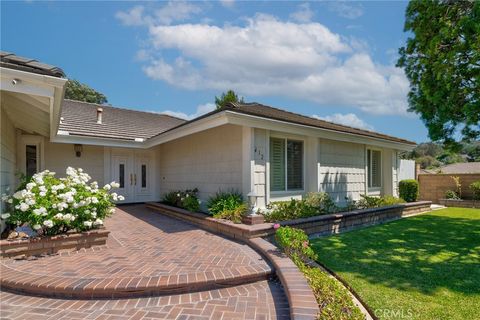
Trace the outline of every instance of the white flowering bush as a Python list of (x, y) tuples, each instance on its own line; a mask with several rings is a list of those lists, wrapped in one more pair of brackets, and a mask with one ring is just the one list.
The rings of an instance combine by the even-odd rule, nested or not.
[(35, 174), (31, 179), (24, 181), (16, 192), (11, 196), (4, 195), (3, 199), (12, 211), (1, 215), (1, 218), (11, 225), (16, 226), (28, 225), (40, 235), (55, 235), (65, 233), (70, 230), (85, 231), (102, 226), (105, 218), (114, 212), (114, 201), (120, 201), (125, 200), (122, 196), (110, 191), (115, 188), (119, 188), (119, 184), (115, 182), (106, 185), (100, 189), (97, 182), (89, 182), (92, 178), (80, 168), (76, 169), (70, 167), (66, 169), (67, 178), (56, 178), (55, 173), (48, 170)]

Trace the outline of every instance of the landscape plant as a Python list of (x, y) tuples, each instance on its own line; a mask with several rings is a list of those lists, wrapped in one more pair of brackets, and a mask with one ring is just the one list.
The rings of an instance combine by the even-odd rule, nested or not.
[(236, 223), (240, 223), (242, 218), (248, 211), (248, 206), (244, 203), (243, 198), (241, 193), (237, 191), (233, 191), (229, 192), (218, 192), (208, 200), (207, 205), (208, 210), (211, 215), (215, 218), (225, 219), (230, 220)]
[(455, 184), (455, 191), (458, 196), (458, 198), (462, 199), (462, 187), (461, 183), (460, 178), (459, 176), (453, 176), (451, 177)]
[(314, 294), (320, 309), (320, 313), (316, 319), (348, 319), (359, 320), (365, 318), (357, 306), (355, 306), (347, 290), (335, 279), (319, 268), (311, 265), (311, 261), (319, 258), (311, 247), (308, 237), (304, 231), (302, 230), (286, 226), (282, 227), (275, 225), (276, 230), (275, 235), (275, 240), (278, 245), (284, 252), (296, 265), (306, 278)]
[(327, 193), (319, 192), (315, 193), (313, 192), (308, 194), (304, 199), (291, 199), (290, 201), (272, 202), (267, 206), (267, 210), (264, 214), (266, 221), (271, 222), (289, 220), (314, 216), (329, 214), (337, 211), (337, 207), (331, 198)]
[(100, 188), (96, 181), (90, 183), (91, 177), (80, 168), (76, 169), (68, 167), (65, 178), (55, 178), (55, 173), (48, 170), (38, 173), (20, 183), (20, 186), (13, 195), (3, 195), (3, 199), (7, 204), (10, 211), (0, 217), (9, 225), (14, 228), (18, 226), (29, 226), (40, 235), (54, 235), (66, 233), (71, 230), (84, 231), (100, 227), (104, 224), (105, 218), (114, 212), (114, 201), (123, 201), (124, 197), (110, 191), (120, 186), (115, 181)]
[(470, 186), (471, 191), (472, 189), (473, 195), (474, 200), (480, 200), (480, 181), (476, 181), (470, 184)]
[(197, 212), (200, 210), (200, 205), (201, 201), (198, 198), (198, 188), (182, 190), (171, 191), (165, 194), (162, 201), (166, 204), (188, 210), (188, 211)]
[(399, 197), (407, 202), (413, 202), (417, 201), (419, 193), (419, 185), (417, 180), (411, 179), (404, 179), (406, 180), (401, 180), (399, 183)]

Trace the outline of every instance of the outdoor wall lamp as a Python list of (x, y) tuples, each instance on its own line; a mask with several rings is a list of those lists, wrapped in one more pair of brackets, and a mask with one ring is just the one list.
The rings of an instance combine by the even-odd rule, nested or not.
[(76, 144), (74, 145), (74, 149), (76, 156), (77, 157), (81, 157), (81, 154), (83, 150), (83, 148), (82, 144)]

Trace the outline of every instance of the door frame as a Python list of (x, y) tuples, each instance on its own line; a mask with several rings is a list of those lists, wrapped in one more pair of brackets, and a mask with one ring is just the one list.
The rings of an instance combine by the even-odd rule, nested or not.
[[(114, 171), (114, 159), (117, 157), (126, 157), (129, 163), (126, 167), (125, 178), (125, 184), (130, 183), (131, 174), (136, 174), (137, 182), (137, 187), (134, 185), (131, 186), (130, 195), (130, 199), (126, 199), (126, 201), (121, 203), (133, 203), (155, 201), (159, 199), (156, 193), (157, 187), (156, 162), (154, 150), (146, 150), (122, 148), (104, 147), (104, 177), (105, 183), (109, 183), (113, 181)], [(147, 178), (147, 192), (141, 190), (141, 168), (138, 164), (145, 161), (148, 161), (146, 174)], [(136, 179), (133, 175), (131, 179)]]

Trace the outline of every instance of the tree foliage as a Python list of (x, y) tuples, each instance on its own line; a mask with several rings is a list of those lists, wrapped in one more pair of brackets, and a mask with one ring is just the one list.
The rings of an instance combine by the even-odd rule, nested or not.
[(480, 1), (426, 0), (414, 0), (409, 3), (406, 13), (405, 31), (413, 33), (413, 37), (408, 38), (406, 45), (399, 50), (400, 57), (396, 66), (403, 67), (410, 82), (410, 91), (408, 95), (410, 111), (418, 113), (428, 129), (431, 140), (444, 142), (447, 147), (459, 146), (455, 142), (455, 136), (461, 132), (462, 139), (468, 141), (480, 137)]
[(215, 96), (215, 102), (217, 109), (223, 108), (229, 102), (237, 102), (244, 103), (243, 97), (239, 98), (237, 94), (232, 90), (228, 90), (226, 93), (222, 93), (220, 97)]
[(83, 84), (76, 80), (68, 80), (66, 85), (65, 94), (65, 98), (68, 99), (87, 102), (91, 103), (104, 104), (108, 102), (107, 97), (103, 94), (99, 92), (85, 84)]

